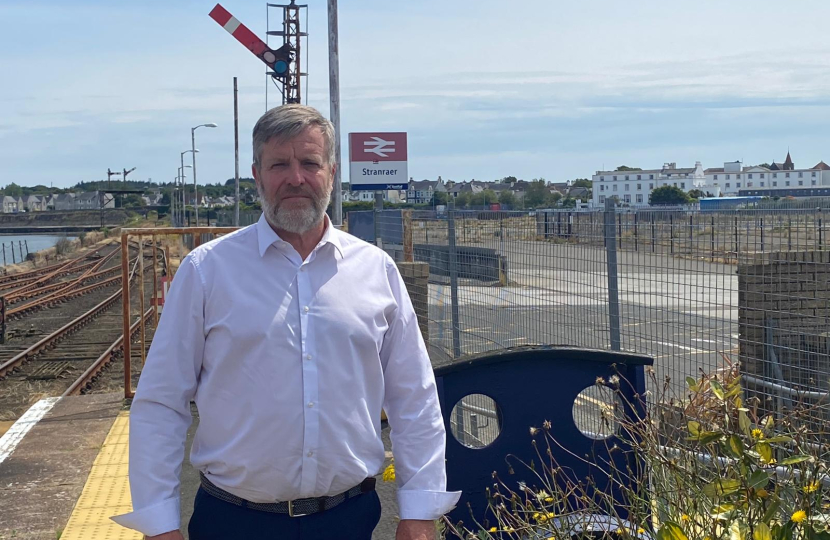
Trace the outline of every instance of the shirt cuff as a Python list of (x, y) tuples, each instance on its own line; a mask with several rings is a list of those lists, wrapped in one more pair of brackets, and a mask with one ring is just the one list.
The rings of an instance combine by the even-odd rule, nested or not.
[(398, 489), (397, 496), (400, 520), (436, 520), (453, 509), (456, 505), (461, 495), (460, 491), (454, 492), (419, 490), (402, 490)]
[(179, 530), (181, 522), (180, 511), (180, 499), (174, 498), (165, 500), (154, 505), (126, 514), (110, 517), (114, 522), (125, 527), (136, 530), (147, 536), (152, 536)]

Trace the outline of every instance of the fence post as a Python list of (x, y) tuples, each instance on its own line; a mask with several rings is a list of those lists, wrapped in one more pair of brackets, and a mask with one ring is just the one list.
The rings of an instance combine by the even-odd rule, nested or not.
[(451, 294), (451, 320), (452, 328), (453, 358), (459, 358), (461, 353), (459, 318), (458, 282), (455, 219), (455, 210), (453, 205), (448, 210), (448, 225), (449, 263)]
[(382, 192), (376, 190), (375, 194), (374, 217), (374, 223), (375, 245), (381, 247), (382, 247), (381, 235), (380, 222), (380, 213), (383, 208), (383, 203)]
[(412, 219), (412, 210), (402, 210), (403, 240), (404, 262), (414, 262), (413, 242)]
[(689, 218), (689, 254), (694, 253), (694, 230), (693, 215), (690, 215)]
[(715, 256), (715, 219), (713, 215), (711, 218), (711, 256), (713, 260)]
[(818, 218), (818, 240), (819, 248), (820, 250), (823, 243), (822, 224), (822, 218)]
[(622, 250), (622, 219), (621, 214), (617, 214), (618, 230), (618, 235), (619, 249)]
[(5, 245), (3, 242), (2, 246), (3, 264), (5, 267), (6, 265), (6, 258), (5, 249)]
[(28, 248), (28, 244), (27, 240), (24, 240), (24, 244), (26, 249), (26, 256), (28, 257), (29, 252)]
[(639, 251), (638, 250), (638, 215), (639, 215), (637, 211), (635, 211), (634, 216), (634, 242), (635, 252)]
[(656, 247), (656, 231), (655, 218), (654, 213), (652, 213), (651, 217), (651, 221), (652, 243), (652, 251), (654, 254)]
[(736, 258), (737, 260), (737, 254), (739, 251), (739, 241), (738, 226), (739, 228), (738, 221), (738, 217), (736, 217), (734, 221), (735, 222), (734, 231), (734, 242), (735, 246)]
[(13, 242), (14, 241), (10, 242), (10, 249), (12, 257), (13, 264), (16, 264), (16, 260), (13, 247)]
[(673, 232), (673, 215), (669, 215), (670, 221), (670, 253), (672, 254), (674, 253)]
[(0, 344), (5, 344), (6, 332), (6, 304), (5, 295), (0, 298)]
[(764, 251), (764, 218), (761, 218), (761, 253), (765, 252)]
[(605, 210), (605, 227), (608, 286), (609, 312), (610, 342), (611, 349), (617, 351), (621, 350), (620, 325), (619, 297), (617, 267), (617, 255), (615, 233), (615, 209), (613, 199), (606, 199)]
[(792, 221), (791, 217), (788, 217), (788, 250), (792, 250)]

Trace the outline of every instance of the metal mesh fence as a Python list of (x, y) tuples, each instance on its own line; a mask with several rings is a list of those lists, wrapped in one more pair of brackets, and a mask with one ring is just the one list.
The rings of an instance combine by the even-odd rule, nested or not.
[(658, 381), (669, 379), (674, 390), (682, 395), (686, 379), (740, 362), (746, 393), (759, 397), (763, 407), (781, 416), (797, 402), (815, 405), (826, 417), (830, 374), (830, 235), (827, 210), (767, 208), (703, 211), (610, 208), (603, 212), (544, 211), (528, 212), (411, 212), (377, 212), (370, 236), (399, 261), (409, 260), (428, 264), (428, 283), (412, 297), (428, 315), (427, 343), (435, 366), (469, 355), (524, 345), (566, 345), (637, 352), (654, 356)]

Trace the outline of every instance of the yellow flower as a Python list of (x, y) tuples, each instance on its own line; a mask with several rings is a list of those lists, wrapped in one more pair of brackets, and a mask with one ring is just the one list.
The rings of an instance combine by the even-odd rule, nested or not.
[(769, 494), (768, 491), (762, 488), (756, 491), (756, 495), (761, 498), (763, 499), (767, 497), (768, 497)]
[(686, 522), (692, 521), (691, 520), (691, 518), (686, 514), (682, 514), (681, 519), (681, 521)]
[(394, 482), (396, 479), (395, 473), (394, 462), (393, 462), (383, 471), (382, 478), (384, 482)]
[(806, 519), (806, 512), (803, 510), (798, 510), (792, 514), (791, 519), (794, 523), (800, 523)]
[(491, 527), (489, 530), (489, 532), (496, 532), (498, 531), (497, 527)]
[(639, 529), (638, 527), (637, 533), (642, 535), (643, 534), (647, 531), (641, 527)]
[(762, 430), (757, 428), (752, 430), (751, 434), (754, 439), (759, 439), (759, 440), (764, 438), (764, 435)]
[(816, 492), (820, 487), (820, 483), (814, 480), (807, 485), (803, 488), (804, 492), (809, 494), (810, 493)]
[(551, 497), (546, 497), (544, 500), (545, 503), (551, 503), (555, 500)]

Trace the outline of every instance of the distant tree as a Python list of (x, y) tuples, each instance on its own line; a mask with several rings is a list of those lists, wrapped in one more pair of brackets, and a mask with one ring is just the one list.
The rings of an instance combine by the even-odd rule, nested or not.
[(433, 194), (432, 205), (446, 205), (448, 198), (448, 194), (445, 192), (434, 191)]
[(649, 197), (649, 204), (653, 206), (666, 205), (678, 205), (687, 204), (691, 202), (689, 195), (679, 188), (674, 186), (663, 186), (653, 190)]
[(13, 182), (4, 187), (3, 191), (6, 196), (19, 197), (23, 195), (23, 191), (20, 186)]
[(688, 194), (690, 198), (694, 199), (698, 199), (703, 198), (707, 196), (705, 192), (699, 189), (694, 189), (690, 191), (689, 190)]
[(469, 206), (471, 198), (471, 193), (467, 192), (460, 192), (455, 199), (455, 204), (456, 208), (465, 208)]
[(554, 191), (555, 192), (549, 192), (549, 195), (547, 196), (545, 206), (555, 206), (562, 198), (562, 194), (558, 192)]
[(516, 203), (516, 197), (511, 191), (507, 190), (503, 190), (499, 196), (499, 203), (513, 207)]
[(616, 171), (622, 171), (620, 172), (631, 171), (641, 171), (642, 169), (640, 168), (630, 167), (623, 165), (618, 167), (617, 167)]
[(524, 199), (525, 205), (530, 208), (534, 208), (544, 206), (549, 197), (549, 192), (546, 183), (544, 179), (534, 179), (530, 184), (525, 194)]
[(576, 199), (570, 197), (566, 197), (566, 198), (562, 200), (561, 205), (564, 208), (574, 208), (576, 205)]
[(758, 167), (763, 167), (768, 169), (772, 166), (770, 164), (765, 162), (766, 163), (762, 163), (758, 165), (756, 166)]
[(577, 179), (572, 182), (572, 186), (575, 187), (584, 187), (590, 189), (592, 189), (592, 181), (587, 179)]
[(518, 181), (516, 177), (514, 176), (506, 176), (500, 180), (500, 182), (505, 183), (514, 183)]
[(141, 196), (137, 194), (128, 194), (123, 197), (122, 202), (123, 207), (128, 208), (137, 207), (141, 207), (145, 206), (145, 202)]

